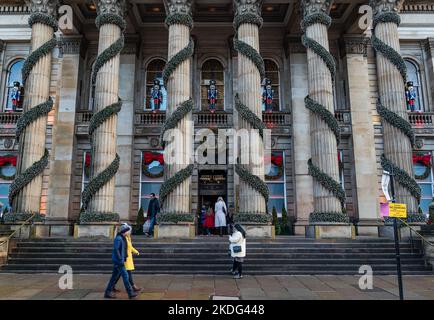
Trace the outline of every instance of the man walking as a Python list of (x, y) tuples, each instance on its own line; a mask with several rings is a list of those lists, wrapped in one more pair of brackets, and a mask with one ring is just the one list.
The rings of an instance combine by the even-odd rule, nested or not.
[(150, 220), (150, 225), (149, 230), (147, 234), (148, 237), (153, 236), (154, 232), (154, 227), (156, 220), (157, 215), (160, 211), (160, 207), (158, 199), (156, 197), (155, 193), (150, 193), (151, 199), (148, 206), (147, 215)]
[(126, 290), (130, 299), (136, 297), (138, 294), (134, 292), (129, 281), (129, 277), (124, 264), (127, 259), (127, 246), (126, 235), (131, 231), (131, 227), (127, 225), (122, 225), (119, 231), (114, 240), (114, 244), (112, 253), (113, 269), (112, 275), (105, 292), (104, 298), (114, 298), (116, 297), (113, 291), (114, 286), (116, 283), (117, 279), (121, 276), (123, 280)]

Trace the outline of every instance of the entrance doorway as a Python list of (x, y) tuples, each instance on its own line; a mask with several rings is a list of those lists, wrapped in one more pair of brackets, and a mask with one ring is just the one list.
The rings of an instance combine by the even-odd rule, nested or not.
[[(214, 210), (215, 204), (218, 198), (218, 197), (222, 197), (227, 204), (227, 175), (225, 170), (200, 170), (199, 173), (199, 192), (198, 211), (201, 215), (203, 205), (207, 211), (210, 206)], [(198, 219), (197, 229), (197, 235), (202, 235), (205, 231), (202, 226), (201, 219)]]

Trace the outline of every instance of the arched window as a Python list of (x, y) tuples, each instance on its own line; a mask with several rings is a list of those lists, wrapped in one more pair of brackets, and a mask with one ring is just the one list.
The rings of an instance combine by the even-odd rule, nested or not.
[(24, 95), (24, 90), (22, 80), (22, 76), (21, 71), (23, 66), (24, 60), (19, 59), (13, 62), (9, 67), (7, 73), (6, 101), (4, 111), (22, 111), (22, 103)]
[[(224, 69), (222, 64), (216, 59), (208, 59), (202, 64), (201, 77), (201, 110), (208, 110), (213, 109), (222, 111), (224, 108)], [(216, 92), (211, 90), (215, 88)], [(216, 87), (211, 87), (213, 85)]]
[(405, 59), (405, 63), (407, 68), (407, 83), (412, 81), (415, 95), (416, 95), (414, 102), (414, 110), (417, 111), (422, 111), (424, 110), (423, 105), (422, 94), (420, 76), (420, 71), (418, 66), (416, 63), (409, 59)]
[[(273, 111), (280, 111), (280, 75), (278, 65), (272, 60), (268, 59), (264, 59), (265, 69), (265, 78), (271, 82), (271, 87), (273, 91), (272, 106)], [(266, 111), (266, 103), (267, 102), (263, 101), (262, 108)], [(262, 91), (266, 86), (265, 80), (262, 84), (263, 86)], [(261, 93), (264, 94), (264, 92)]]
[[(166, 63), (161, 59), (154, 59), (148, 63), (146, 70), (145, 98), (144, 105), (144, 110), (147, 111), (158, 109), (161, 110), (166, 110), (167, 104), (167, 92), (163, 82), (162, 76), (162, 72)], [(158, 84), (153, 82), (158, 80)]]

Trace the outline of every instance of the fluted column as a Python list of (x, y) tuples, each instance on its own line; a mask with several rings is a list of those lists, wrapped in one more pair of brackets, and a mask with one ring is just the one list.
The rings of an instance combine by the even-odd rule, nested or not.
[[(122, 103), (119, 99), (119, 76), (120, 52), (124, 45), (123, 31), (126, 25), (123, 17), (125, 10), (125, 0), (96, 0), (98, 16), (95, 22), (99, 30), (98, 56), (96, 60), (91, 79), (95, 82), (95, 102), (94, 113), (89, 128), (89, 133), (92, 138), (92, 163), (91, 178), (89, 184), (82, 194), (82, 201), (87, 212), (99, 215), (113, 213), (115, 197), (115, 175), (119, 167), (119, 157), (116, 152), (117, 122), (117, 114), (120, 110)], [(111, 220), (111, 218), (103, 220)]]
[[(10, 197), (13, 202), (14, 211), (20, 213), (39, 212), (42, 188), (42, 173), (48, 162), (48, 153), (45, 148), (45, 142), (47, 115), (53, 104), (49, 97), (50, 82), (52, 65), (52, 55), (51, 50), (57, 45), (53, 35), (57, 28), (56, 14), (59, 1), (48, 1), (26, 0), (31, 12), (29, 23), (32, 29), (31, 36), (31, 52), (23, 67), (23, 80), (25, 84), (25, 97), (23, 105), (24, 112), (18, 124), (18, 133), (20, 144), (20, 159), (18, 167), (19, 174), (11, 186)], [(38, 117), (33, 117), (32, 114), (38, 113)]]
[[(263, 139), (260, 134), (263, 130), (261, 100), (260, 94), (261, 90), (261, 79), (264, 75), (263, 60), (259, 53), (259, 29), (262, 24), (261, 9), (263, 1), (253, 1), (249, 2), (234, 0), (234, 7), (235, 11), (234, 26), (236, 30), (236, 36), (234, 40), (234, 47), (238, 52), (238, 69), (237, 80), (238, 90), (236, 94), (235, 102), (238, 115), (238, 130), (248, 130), (250, 137), (250, 143), (242, 143), (239, 147), (239, 153), (240, 164), (236, 166), (236, 173), (240, 176), (239, 191), (239, 204), (238, 209), (240, 214), (253, 215), (266, 213), (266, 202), (268, 198), (268, 189), (264, 181), (264, 146)], [(244, 159), (249, 160), (244, 164)], [(246, 217), (246, 220), (253, 219)]]
[(407, 210), (411, 213), (416, 213), (420, 196), (420, 189), (415, 181), (412, 166), (412, 145), (414, 141), (414, 135), (408, 122), (408, 116), (406, 111), (405, 94), (406, 68), (400, 53), (400, 48), (398, 32), (398, 27), (400, 20), (398, 13), (404, 1), (400, 0), (371, 0), (370, 4), (373, 9), (374, 17), (372, 43), (376, 53), (378, 87), (379, 91), (379, 101), (377, 105), (377, 110), (382, 118), (384, 146), (384, 155), (382, 159), (383, 168), (389, 171), (393, 170), (395, 174), (395, 189), (396, 201), (407, 204)]
[(339, 182), (339, 176), (337, 150), (337, 144), (339, 140), (339, 128), (334, 116), (333, 93), (333, 80), (336, 70), (334, 59), (329, 52), (328, 29), (331, 23), (329, 13), (332, 1), (328, 0), (302, 0), (303, 16), (302, 26), (304, 30), (303, 43), (307, 48), (309, 95), (305, 100), (306, 106), (310, 110), (311, 140), (311, 161), (309, 165), (309, 173), (313, 176), (314, 200), (314, 207), (315, 219), (311, 214), (311, 222), (344, 222), (346, 219), (342, 212), (345, 196)]
[[(167, 15), (166, 24), (169, 30), (168, 41), (168, 62), (163, 72), (163, 76), (167, 89), (167, 96), (168, 102), (166, 114), (166, 123), (163, 136), (167, 136), (164, 154), (165, 162), (165, 179), (160, 192), (160, 201), (162, 205), (162, 213), (170, 222), (172, 214), (186, 214), (187, 218), (180, 220), (188, 220), (191, 215), (191, 205), (190, 184), (193, 165), (191, 164), (193, 139), (192, 103), (190, 99), (191, 89), (191, 59), (194, 49), (193, 41), (190, 37), (190, 30), (193, 26), (191, 14), (191, 0), (164, 0)], [(172, 130), (171, 132), (165, 130)]]

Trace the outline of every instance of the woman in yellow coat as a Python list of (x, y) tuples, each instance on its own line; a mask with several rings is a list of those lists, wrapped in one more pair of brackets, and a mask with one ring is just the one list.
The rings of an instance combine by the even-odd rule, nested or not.
[[(129, 278), (129, 281), (133, 290), (137, 292), (142, 290), (142, 288), (136, 286), (133, 281), (132, 275), (132, 271), (135, 269), (133, 259), (133, 254), (138, 255), (139, 255), (139, 251), (134, 248), (132, 244), (131, 236), (131, 232), (132, 228), (128, 225), (130, 227), (130, 231), (129, 231), (125, 234), (125, 238), (127, 243), (127, 258), (124, 264), (126, 270), (127, 270)], [(115, 288), (113, 290), (114, 292), (118, 292), (120, 291)], [(117, 281), (116, 282), (118, 281), (120, 277), (119, 277)]]

